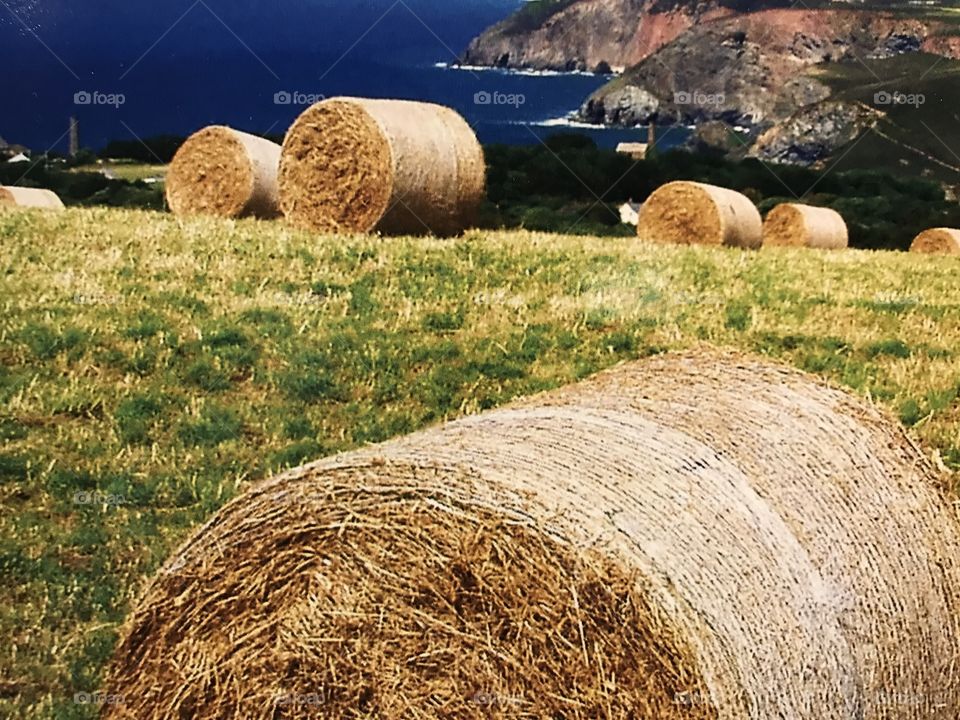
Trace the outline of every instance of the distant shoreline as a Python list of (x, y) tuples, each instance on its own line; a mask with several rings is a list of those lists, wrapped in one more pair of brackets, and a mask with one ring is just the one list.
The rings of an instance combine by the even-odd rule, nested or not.
[(490, 72), (505, 75), (532, 77), (556, 77), (573, 76), (607, 78), (616, 77), (618, 73), (599, 73), (581, 70), (563, 71), (545, 69), (541, 70), (526, 68), (499, 67), (480, 65), (469, 65), (445, 62), (435, 62), (432, 67), (439, 69), (454, 70), (470, 72)]

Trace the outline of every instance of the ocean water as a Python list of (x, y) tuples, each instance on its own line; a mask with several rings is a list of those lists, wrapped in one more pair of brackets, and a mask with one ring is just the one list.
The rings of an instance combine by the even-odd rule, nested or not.
[[(441, 63), (431, 75), (438, 102), (447, 104), (459, 110), (475, 129), (481, 142), (520, 145), (535, 144), (556, 133), (576, 133), (589, 136), (601, 147), (614, 148), (621, 142), (647, 142), (647, 128), (606, 128), (577, 121), (575, 114), (580, 102), (612, 78), (585, 73), (520, 72), (485, 68), (463, 68), (451, 67)], [(686, 127), (660, 128), (657, 145), (662, 151), (679, 145), (690, 135)]]
[[(515, 8), (519, 0), (461, 0), (462, 7), (435, 0), (289, 0), (280, 8), (258, 0), (171, 0), (169, 4), (145, 4), (103, 0), (85, 8), (59, 0), (16, 0), (0, 19), (0, 62), (12, 71), (0, 75), (0, 137), (38, 150), (66, 150), (68, 117), (79, 117), (82, 145), (98, 149), (113, 139), (135, 139), (161, 134), (186, 135), (208, 124), (226, 124), (252, 132), (282, 134), (301, 110), (314, 100), (341, 95), (422, 100), (448, 105), (462, 113), (484, 143), (534, 144), (558, 132), (583, 132), (604, 147), (646, 139), (646, 129), (612, 129), (584, 126), (569, 119), (583, 100), (610, 78), (586, 74), (531, 73), (455, 67), (456, 57), (474, 35)], [(659, 133), (661, 149), (683, 141), (685, 129)], [(96, 6), (110, 17), (97, 18)]]
[[(162, 67), (136, 70), (124, 79), (97, 80), (110, 77), (110, 71), (92, 71), (88, 83), (39, 86), (23, 82), (23, 78), (7, 77), (7, 95), (25, 98), (16, 111), (0, 120), (0, 135), (38, 150), (52, 147), (65, 151), (67, 118), (75, 114), (80, 120), (82, 144), (97, 149), (112, 139), (143, 138), (160, 134), (188, 134), (208, 124), (226, 124), (253, 132), (281, 134), (312, 100), (343, 95), (429, 101), (456, 108), (474, 128), (481, 142), (531, 145), (559, 132), (575, 132), (591, 136), (599, 146), (611, 148), (624, 141), (646, 141), (646, 128), (615, 129), (586, 125), (571, 119), (581, 102), (609, 78), (584, 74), (541, 74), (449, 67), (440, 61), (388, 64), (373, 61), (343, 62), (323, 77), (312, 68), (332, 64), (325, 60), (272, 62), (273, 73), (241, 59), (186, 58), (167, 62)], [(681, 128), (660, 132), (662, 150), (682, 142), (688, 133)], [(89, 104), (76, 104), (79, 92), (91, 96)], [(234, 67), (234, 72), (224, 72), (223, 67)]]

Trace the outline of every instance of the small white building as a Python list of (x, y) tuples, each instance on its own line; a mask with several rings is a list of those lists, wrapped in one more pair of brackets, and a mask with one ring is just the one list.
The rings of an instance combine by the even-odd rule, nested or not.
[(616, 152), (627, 155), (636, 160), (645, 160), (648, 150), (650, 144), (635, 142), (624, 142), (619, 144), (616, 149)]
[(23, 153), (19, 153), (6, 161), (11, 164), (16, 163), (30, 162), (30, 158)]
[(642, 205), (638, 203), (628, 202), (619, 207), (621, 222), (624, 224), (638, 225), (640, 212), (642, 209)]

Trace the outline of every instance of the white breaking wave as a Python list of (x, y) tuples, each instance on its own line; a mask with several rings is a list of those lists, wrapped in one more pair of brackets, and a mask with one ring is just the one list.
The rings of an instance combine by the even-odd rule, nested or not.
[(563, 127), (585, 129), (605, 129), (606, 126), (585, 122), (574, 117), (562, 117), (560, 118), (555, 118), (539, 121), (534, 121), (526, 123), (543, 127)]
[(502, 68), (486, 66), (463, 65), (444, 62), (436, 62), (433, 67), (441, 69), (465, 71), (476, 73), (484, 72), (505, 75), (512, 75), (532, 77), (551, 77), (574, 76), (597, 77), (606, 77), (589, 71), (566, 71)]

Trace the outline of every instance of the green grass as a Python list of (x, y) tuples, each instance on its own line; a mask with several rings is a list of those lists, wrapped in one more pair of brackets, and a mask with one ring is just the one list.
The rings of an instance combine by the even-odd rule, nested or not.
[(573, 4), (577, 0), (529, 0), (506, 21), (505, 30), (507, 34), (520, 34), (533, 31), (543, 26), (547, 20)]
[[(930, 176), (952, 184), (960, 184), (960, 173), (925, 157), (924, 153), (954, 168), (960, 168), (960, 116), (953, 100), (960, 77), (960, 61), (923, 53), (914, 53), (881, 60), (865, 59), (819, 66), (812, 72), (834, 89), (836, 99), (861, 102), (884, 111), (888, 116), (877, 126), (886, 138), (873, 132), (846, 150), (837, 153), (838, 161), (836, 170), (867, 167), (888, 170), (918, 176)], [(923, 104), (874, 105), (875, 94), (880, 92), (897, 93), (924, 97)]]
[(159, 213), (75, 208), (62, 214), (0, 214), (0, 308), (0, 565), (4, 579), (0, 591), (0, 717), (94, 718), (97, 707), (73, 702), (74, 694), (96, 691), (119, 628), (144, 581), (200, 522), (251, 483), (281, 468), (501, 404), (516, 396), (569, 383), (620, 361), (707, 342), (762, 353), (829, 378), (879, 402), (907, 424), (953, 468), (960, 468), (960, 301), (955, 290), (960, 261), (892, 253), (773, 251), (754, 253), (705, 248), (649, 247), (628, 239), (475, 232), (457, 240), (320, 237), (287, 229), (280, 223), (179, 220)]
[(108, 171), (114, 178), (130, 181), (153, 179), (164, 179), (168, 170), (168, 166), (159, 164), (145, 164), (128, 161), (121, 161), (111, 160), (96, 164), (77, 168), (77, 172), (87, 172)]

